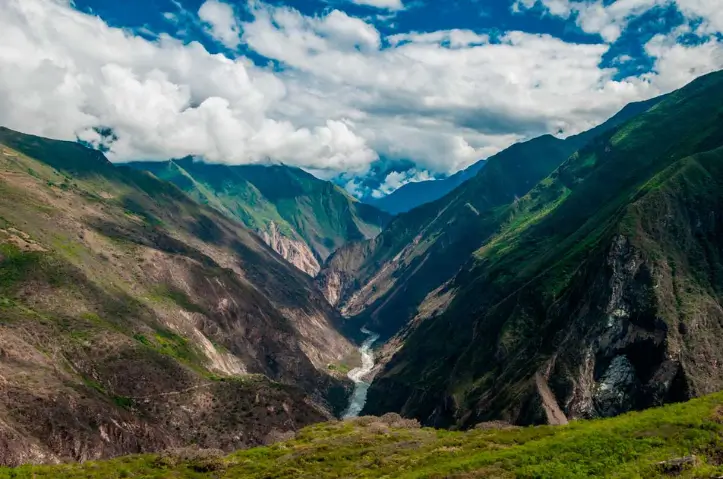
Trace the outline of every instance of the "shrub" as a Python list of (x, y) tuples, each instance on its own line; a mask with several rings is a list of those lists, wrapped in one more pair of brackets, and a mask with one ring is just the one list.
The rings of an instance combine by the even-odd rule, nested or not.
[(160, 467), (176, 468), (181, 465), (184, 465), (196, 472), (208, 472), (217, 471), (225, 469), (227, 465), (224, 459), (224, 452), (218, 449), (203, 449), (190, 447), (180, 448), (169, 449), (161, 453), (156, 459), (156, 465)]

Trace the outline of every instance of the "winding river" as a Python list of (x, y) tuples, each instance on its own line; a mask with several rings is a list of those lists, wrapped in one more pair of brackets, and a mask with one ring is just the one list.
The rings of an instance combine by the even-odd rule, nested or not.
[(371, 372), (375, 365), (374, 356), (372, 349), (373, 344), (379, 339), (380, 335), (362, 327), (361, 332), (369, 336), (363, 343), (359, 350), (362, 357), (362, 367), (354, 369), (348, 373), (348, 377), (355, 383), (354, 391), (351, 397), (349, 405), (343, 416), (344, 419), (358, 417), (366, 402), (369, 387), (370, 383), (363, 380), (364, 377)]

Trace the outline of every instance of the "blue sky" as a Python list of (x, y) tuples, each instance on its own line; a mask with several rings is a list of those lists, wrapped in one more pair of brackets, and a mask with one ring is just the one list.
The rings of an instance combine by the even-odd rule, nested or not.
[(723, 67), (723, 11), (718, 0), (357, 0), (6, 0), (0, 9), (0, 76), (0, 124), (49, 137), (81, 140), (104, 148), (113, 162), (140, 159), (160, 160), (190, 155), (228, 164), (279, 162), (302, 167), (324, 178), (334, 178), (358, 196), (386, 194), (405, 183), (451, 174), (512, 144), (545, 133), (569, 135), (599, 124), (629, 102), (645, 99), (678, 88), (699, 75)]
[[(290, 1), (275, 0), (266, 2), (271, 5), (289, 6), (308, 16), (321, 16), (333, 9), (340, 9), (352, 15), (367, 19), (373, 23), (383, 35), (391, 35), (407, 32), (432, 32), (440, 30), (465, 29), (481, 33), (500, 33), (517, 30), (531, 33), (548, 34), (572, 43), (597, 43), (601, 40), (598, 34), (585, 32), (567, 18), (551, 15), (540, 2), (527, 11), (513, 11), (514, 0), (454, 0), (446, 2), (423, 0), (409, 1), (406, 8), (399, 11), (382, 9), (342, 0), (296, 0)], [(146, 32), (176, 34), (178, 29), (162, 15), (166, 12), (179, 12), (179, 7), (190, 13), (197, 12), (205, 0), (128, 0), (121, 2), (110, 0), (76, 0), (75, 5), (79, 10), (98, 15), (112, 25), (137, 29), (142, 36)], [(614, 61), (622, 55), (629, 55), (633, 60), (625, 65), (618, 76), (622, 78), (630, 74), (649, 72), (653, 67), (653, 63), (642, 47), (656, 34), (666, 34), (685, 23), (685, 19), (672, 2), (651, 9), (632, 21), (632, 25), (618, 41), (612, 43), (610, 53), (605, 55), (601, 67), (619, 66)], [(184, 39), (199, 41), (210, 51), (228, 53), (222, 46), (199, 30), (190, 32)], [(239, 17), (243, 18), (247, 11), (247, 2), (243, 0), (227, 1), (233, 6)], [(263, 58), (256, 58), (252, 49), (243, 52), (256, 60), (263, 63)]]

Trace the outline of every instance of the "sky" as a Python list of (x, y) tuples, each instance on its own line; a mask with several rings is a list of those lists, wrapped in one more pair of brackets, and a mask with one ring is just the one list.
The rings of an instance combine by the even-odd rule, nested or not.
[(382, 196), (409, 182), (444, 177), (492, 155), (514, 143), (549, 133), (564, 137), (598, 125), (628, 103), (653, 97), (680, 87), (700, 75), (723, 68), (723, 0), (123, 0), (0, 0), (0, 125), (53, 139), (78, 140), (103, 150), (112, 161), (161, 160), (191, 156), (226, 164), (281, 163), (301, 167), (324, 179), (334, 179), (358, 197)]

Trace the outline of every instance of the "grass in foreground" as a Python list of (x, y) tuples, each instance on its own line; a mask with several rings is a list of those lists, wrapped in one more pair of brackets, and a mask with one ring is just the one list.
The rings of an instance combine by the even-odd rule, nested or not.
[[(133, 456), (107, 461), (55, 466), (26, 466), (14, 469), (0, 469), (0, 478), (313, 478), (444, 478), (449, 477), (552, 478), (601, 477), (632, 478), (670, 477), (702, 478), (723, 477), (723, 392), (700, 399), (604, 420), (572, 422), (569, 426), (478, 430), (461, 432), (421, 429), (395, 415), (378, 418), (365, 417), (350, 421), (320, 424), (302, 430), (294, 440), (223, 456), (220, 452), (187, 450), (157, 455)], [(695, 455), (695, 462), (677, 467), (664, 467), (658, 463)]]

